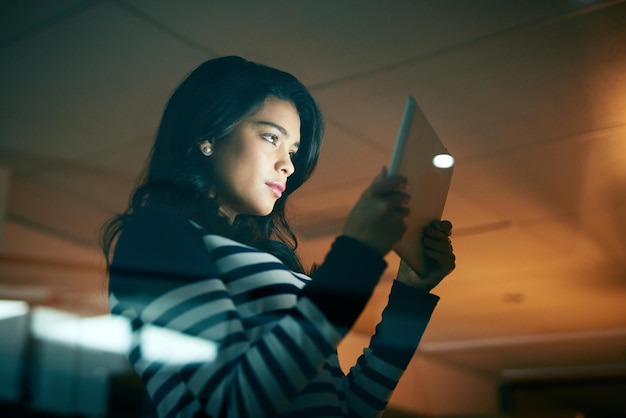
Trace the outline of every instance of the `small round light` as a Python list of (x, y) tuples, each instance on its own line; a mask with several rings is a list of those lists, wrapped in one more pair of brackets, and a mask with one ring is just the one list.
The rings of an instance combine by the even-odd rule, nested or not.
[(447, 154), (438, 154), (440, 155), (436, 155), (433, 159), (433, 165), (438, 168), (449, 168), (453, 166), (454, 164), (454, 159), (451, 155)]

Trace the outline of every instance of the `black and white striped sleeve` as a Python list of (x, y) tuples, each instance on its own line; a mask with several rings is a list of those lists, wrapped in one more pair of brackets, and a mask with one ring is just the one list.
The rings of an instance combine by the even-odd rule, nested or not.
[[(234, 295), (228, 281), (217, 272), (215, 261), (208, 256), (202, 237), (188, 221), (158, 212), (126, 227), (119, 241), (111, 271), (111, 312), (130, 316), (135, 332), (135, 344), (128, 358), (141, 377), (161, 417), (192, 417), (201, 412), (212, 417), (276, 417), (288, 410), (298, 394), (314, 380), (341, 339), (363, 308), (385, 265), (380, 257), (372, 259), (367, 251), (347, 238), (338, 239), (319, 272), (319, 284), (314, 280), (298, 295), (282, 282), (270, 298), (254, 298), (263, 289), (252, 287), (250, 292)], [(291, 273), (279, 266), (264, 265), (260, 272), (255, 262), (241, 267), (254, 284), (254, 275), (272, 276)], [(357, 303), (347, 303), (343, 312), (327, 302), (348, 297), (351, 285), (360, 289)], [(346, 256), (369, 259), (357, 270), (345, 268)], [(277, 303), (278, 308), (261, 318), (255, 318), (254, 312), (263, 310), (263, 303)], [(261, 333), (250, 331), (249, 322), (262, 321)], [(152, 347), (158, 335), (162, 337), (160, 347)], [(293, 303), (280, 303), (293, 297)], [(251, 255), (239, 254), (246, 261)], [(345, 285), (330, 285), (333, 280)]]

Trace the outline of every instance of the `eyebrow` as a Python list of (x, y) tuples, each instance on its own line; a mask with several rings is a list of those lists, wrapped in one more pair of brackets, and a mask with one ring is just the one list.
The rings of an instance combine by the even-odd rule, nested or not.
[[(254, 123), (258, 125), (264, 125), (272, 127), (280, 131), (284, 136), (289, 137), (289, 134), (285, 128), (273, 122), (268, 121), (264, 121), (260, 120), (262, 121), (255, 121)], [(293, 143), (294, 147), (295, 147), (299, 149), (300, 145), (300, 142)]]
[(283, 135), (288, 136), (290, 136), (289, 135), (286, 129), (280, 125), (277, 124), (269, 121), (255, 121), (255, 124), (260, 125), (265, 125), (273, 127), (280, 131)]

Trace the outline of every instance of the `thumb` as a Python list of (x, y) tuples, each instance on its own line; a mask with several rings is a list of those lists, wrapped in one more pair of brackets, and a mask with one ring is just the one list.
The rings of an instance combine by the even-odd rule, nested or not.
[(379, 183), (384, 180), (387, 176), (387, 167), (383, 166), (381, 170), (378, 175), (374, 178), (373, 183), (374, 184)]
[(384, 187), (385, 180), (387, 179), (387, 168), (383, 166), (381, 170), (372, 181), (368, 188), (367, 187), (366, 192), (377, 194), (381, 193), (381, 192)]

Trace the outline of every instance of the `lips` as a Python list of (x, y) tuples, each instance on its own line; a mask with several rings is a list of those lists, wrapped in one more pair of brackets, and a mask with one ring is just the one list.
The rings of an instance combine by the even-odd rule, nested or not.
[(282, 182), (268, 182), (270, 183), (266, 183), (266, 184), (270, 189), (273, 193), (277, 199), (281, 197), (285, 190), (285, 184)]

